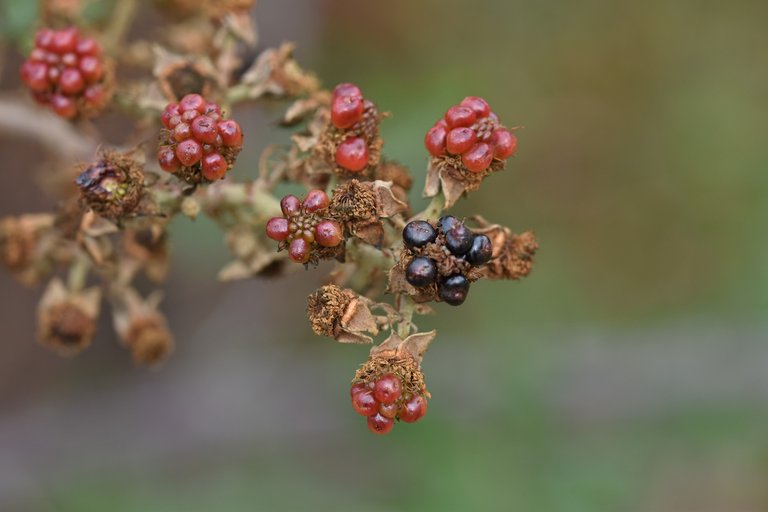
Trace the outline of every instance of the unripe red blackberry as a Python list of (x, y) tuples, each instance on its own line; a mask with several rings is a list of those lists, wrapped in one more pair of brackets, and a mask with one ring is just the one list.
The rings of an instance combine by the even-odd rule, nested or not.
[(373, 394), (377, 401), (383, 403), (393, 403), (400, 398), (402, 391), (402, 385), (399, 378), (392, 374), (387, 374), (380, 377), (376, 382), (374, 386)]
[[(208, 102), (198, 94), (188, 94), (182, 98), (180, 102), (167, 105), (159, 118), (164, 128), (161, 133), (162, 144), (158, 154), (158, 161), (162, 169), (175, 175), (191, 184), (216, 181), (224, 177), (226, 173), (233, 165), (242, 146), (242, 132), (238, 123), (233, 120), (222, 119), (221, 111), (218, 105)], [(172, 151), (176, 159), (170, 156)]]
[(369, 160), (369, 152), (367, 142), (361, 137), (350, 137), (342, 142), (338, 147), (336, 151), (335, 158), (336, 163), (341, 167), (352, 172), (359, 172), (367, 167)]
[(21, 79), (32, 92), (36, 101), (49, 106), (59, 116), (70, 119), (80, 116), (90, 117), (99, 113), (105, 105), (108, 99), (106, 83), (109, 79), (99, 43), (93, 39), (82, 37), (74, 26), (60, 30), (42, 29), (36, 35), (34, 48), (20, 69)]
[(279, 242), (279, 250), (288, 249), (290, 258), (299, 263), (317, 262), (318, 256), (313, 257), (313, 252), (320, 253), (320, 257), (331, 257), (339, 253), (328, 249), (338, 248), (342, 249), (343, 233), (342, 226), (336, 221), (322, 217), (330, 204), (330, 200), (324, 191), (317, 189), (309, 192), (303, 201), (294, 195), (288, 195), (282, 198), (280, 204), (283, 216), (270, 219), (266, 226), (266, 233), (268, 237)]
[[(518, 140), (509, 130), (500, 124), (497, 115), (491, 111), (487, 101), (478, 97), (470, 96), (463, 99), (460, 104), (449, 108), (445, 115), (425, 135), (425, 146), (434, 159), (447, 160), (450, 167), (463, 169), (472, 173), (481, 174), (489, 169), (496, 170), (500, 167), (492, 167), (494, 160), (504, 161), (515, 153)], [(449, 181), (473, 181), (472, 179), (453, 176), (448, 176)], [(436, 166), (436, 172), (440, 172), (441, 166)], [(441, 180), (447, 177), (441, 174)], [(460, 156), (460, 161), (454, 158)]]
[(411, 222), (406, 225), (403, 231), (403, 240), (406, 246), (411, 249), (424, 246), (434, 241), (437, 236), (437, 232), (429, 222), (421, 220), (417, 220)]
[(390, 418), (384, 416), (379, 413), (375, 413), (377, 414), (368, 417), (367, 422), (368, 427), (371, 432), (377, 434), (385, 434), (389, 433), (392, 429), (394, 425), (394, 420)]
[(333, 99), (331, 107), (331, 121), (335, 127), (343, 129), (351, 127), (362, 119), (364, 110), (364, 106), (362, 97), (350, 96), (338, 96)]
[(352, 403), (353, 407), (357, 413), (363, 416), (370, 416), (378, 413), (378, 403), (371, 390), (362, 390), (362, 391), (352, 394)]
[(414, 423), (423, 417), (427, 411), (427, 401), (422, 395), (415, 395), (405, 402), (400, 409), (398, 416), (401, 421), (408, 423)]

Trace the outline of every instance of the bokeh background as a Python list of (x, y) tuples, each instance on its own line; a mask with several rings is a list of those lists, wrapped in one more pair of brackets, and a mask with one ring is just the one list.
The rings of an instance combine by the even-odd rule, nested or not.
[[(299, 60), (329, 84), (352, 80), (393, 115), (383, 126), (386, 154), (410, 166), (419, 182), (427, 165), (422, 136), (447, 107), (469, 94), (485, 96), (507, 124), (521, 126), (519, 156), (455, 209), (459, 215), (482, 214), (517, 231), (534, 228), (542, 244), (533, 275), (519, 283), (483, 282), (473, 286), (470, 300), (458, 310), (438, 304), (438, 315), (420, 323), (440, 332), (424, 362), (432, 398), (428, 415), (419, 424), (396, 427), (388, 437), (373, 437), (348, 405), (348, 380), (368, 350), (314, 337), (304, 319), (305, 296), (322, 281), (322, 271), (303, 272), (285, 280), (218, 284), (215, 271), (228, 259), (221, 235), (210, 222), (179, 219), (173, 226), (173, 266), (164, 306), (179, 343), (175, 355), (159, 372), (135, 369), (105, 322), (93, 346), (74, 360), (62, 360), (34, 343), (34, 309), (41, 290), (26, 290), (0, 272), (0, 511), (157, 512), (228, 510), (643, 512), (755, 512), (768, 510), (768, 282), (768, 154), (765, 141), (768, 106), (768, 2), (545, 0), (455, 1), (260, 0), (256, 12), (263, 47), (297, 40)], [(4, 132), (0, 136), (0, 215), (48, 209), (52, 203), (37, 187), (34, 169), (41, 163), (38, 145)], [(260, 148), (287, 136), (273, 127), (280, 105), (239, 111), (250, 140), (236, 174), (252, 175)], [(3, 49), (2, 94), (17, 89), (18, 50)], [(28, 14), (10, 0), (4, 6), (5, 36)], [(415, 205), (425, 204), (414, 189)]]

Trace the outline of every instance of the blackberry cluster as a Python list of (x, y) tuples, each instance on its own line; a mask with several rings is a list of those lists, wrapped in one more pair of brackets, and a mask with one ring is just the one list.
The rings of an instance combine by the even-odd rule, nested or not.
[(460, 156), (463, 166), (471, 172), (480, 173), (488, 169), (494, 159), (503, 161), (513, 155), (517, 146), (517, 137), (499, 123), (498, 117), (491, 111), (487, 102), (482, 98), (472, 96), (464, 98), (461, 103), (450, 108), (446, 113), (425, 135), (425, 147), (434, 158), (447, 155)]
[(161, 133), (161, 145), (156, 156), (162, 169), (179, 177), (190, 184), (195, 184), (205, 181), (211, 182), (223, 178), (227, 171), (231, 169), (242, 147), (243, 135), (239, 123), (230, 119), (225, 119), (218, 104), (208, 102), (198, 94), (188, 94), (178, 103), (170, 103), (161, 114), (161, 121), (164, 127)]
[(360, 90), (356, 85), (349, 83), (343, 83), (336, 86), (333, 92), (331, 107), (331, 123), (340, 133), (340, 139), (335, 152), (335, 162), (344, 169), (353, 173), (360, 173), (368, 166), (370, 158), (369, 144), (377, 138), (378, 132), (379, 113), (374, 103), (364, 98)]
[(296, 262), (304, 264), (309, 262), (313, 254), (313, 250), (319, 251), (323, 248), (337, 248), (343, 240), (342, 228), (337, 222), (321, 217), (331, 202), (325, 191), (317, 189), (309, 192), (303, 201), (293, 195), (286, 195), (280, 202), (282, 212), (284, 216), (271, 218), (266, 224), (266, 233), (268, 237), (280, 243), (280, 250), (287, 248), (291, 259)]
[(105, 83), (105, 65), (100, 44), (94, 39), (81, 36), (74, 26), (59, 31), (46, 28), (37, 32), (34, 41), (34, 48), (22, 65), (20, 72), (23, 83), (30, 89), (35, 100), (39, 103), (49, 106), (54, 113), (66, 119), (73, 119), (79, 115), (88, 116), (95, 115), (104, 107), (108, 98)]
[(361, 415), (367, 417), (367, 424), (370, 431), (376, 434), (386, 434), (392, 430), (395, 419), (408, 423), (416, 422), (426, 414), (427, 408), (427, 401), (424, 395), (404, 393), (402, 381), (395, 375), (390, 373), (382, 376), (377, 380), (368, 383), (362, 382), (355, 383), (351, 386), (350, 393), (354, 410)]
[(438, 222), (436, 227), (426, 221), (418, 220), (408, 223), (403, 230), (403, 239), (410, 258), (405, 269), (406, 280), (415, 287), (420, 288), (428, 287), (436, 284), (438, 297), (443, 301), (454, 306), (461, 305), (466, 299), (469, 290), (470, 280), (466, 277), (471, 268), (483, 265), (492, 259), (492, 243), (486, 235), (474, 233), (454, 216), (444, 216)]

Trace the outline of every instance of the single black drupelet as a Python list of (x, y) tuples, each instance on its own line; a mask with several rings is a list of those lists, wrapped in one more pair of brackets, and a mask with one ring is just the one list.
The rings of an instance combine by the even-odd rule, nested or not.
[(437, 268), (435, 262), (429, 257), (414, 257), (407, 266), (405, 275), (408, 282), (412, 285), (417, 287), (421, 287), (429, 285), (433, 283), (437, 276)]
[(417, 220), (411, 222), (406, 225), (403, 231), (403, 239), (406, 246), (411, 249), (417, 248), (425, 246), (429, 243), (434, 242), (437, 236), (437, 232), (435, 229), (429, 222), (421, 220)]
[(445, 302), (450, 305), (455, 306), (461, 305), (466, 299), (469, 289), (469, 282), (462, 274), (454, 274), (440, 281), (438, 288), (439, 297)]
[(492, 256), (492, 245), (489, 238), (486, 235), (478, 234), (474, 236), (470, 250), (466, 253), (466, 259), (471, 265), (476, 266), (482, 265), (488, 262)]
[(445, 232), (445, 245), (454, 256), (463, 256), (469, 251), (472, 246), (474, 235), (471, 230), (462, 223), (459, 222), (453, 225), (449, 230)]

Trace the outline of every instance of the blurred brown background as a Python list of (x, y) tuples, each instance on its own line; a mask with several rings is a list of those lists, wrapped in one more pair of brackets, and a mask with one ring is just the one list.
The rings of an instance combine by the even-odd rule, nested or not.
[[(522, 125), (518, 157), (455, 210), (463, 216), (479, 212), (518, 231), (534, 228), (542, 245), (533, 275), (519, 283), (478, 283), (463, 308), (437, 307), (438, 315), (419, 324), (440, 332), (424, 363), (432, 399), (426, 419), (381, 438), (370, 435), (348, 404), (348, 380), (368, 349), (343, 346), (313, 336), (304, 319), (305, 296), (322, 281), (322, 271), (302, 273), (285, 280), (218, 284), (215, 271), (228, 259), (221, 235), (209, 221), (176, 220), (173, 232), (173, 268), (164, 305), (179, 346), (173, 358), (159, 371), (136, 370), (109, 330), (106, 314), (94, 346), (73, 360), (63, 360), (34, 344), (34, 312), (40, 290), (26, 290), (0, 271), (0, 511), (405, 510), (723, 512), (768, 511), (768, 323), (768, 247), (762, 238), (768, 218), (768, 190), (765, 115), (768, 110), (768, 6), (765, 2), (631, 1), (445, 1), (260, 0), (256, 13), (262, 47), (297, 40), (299, 60), (329, 84), (352, 80), (394, 116), (384, 122), (385, 153), (409, 165), (419, 180), (427, 163), (422, 136), (447, 107), (467, 95), (483, 95), (507, 124)], [(0, 215), (50, 209), (50, 200), (37, 188), (38, 145), (2, 132)], [(236, 168), (237, 177), (253, 176), (259, 149), (288, 135), (273, 128), (280, 104), (237, 111), (250, 141)], [(2, 95), (16, 91), (20, 53), (10, 45), (3, 51)], [(20, 3), (7, 1), (5, 31), (12, 34)], [(122, 132), (116, 116), (103, 122), (114, 143)]]

